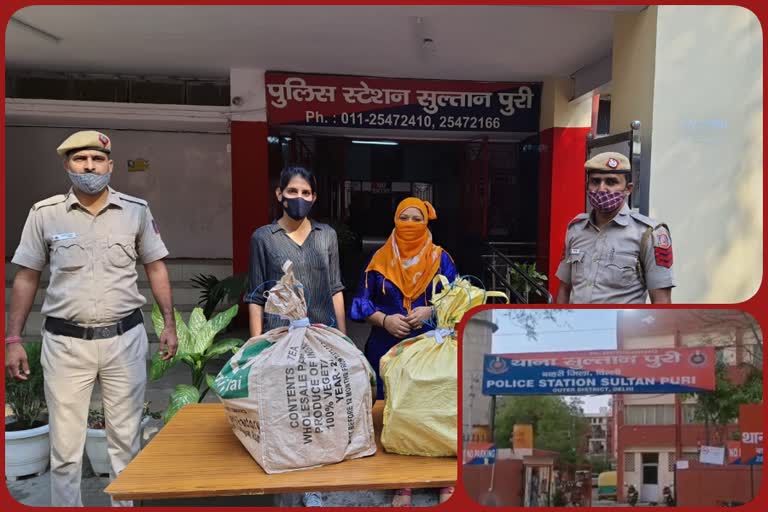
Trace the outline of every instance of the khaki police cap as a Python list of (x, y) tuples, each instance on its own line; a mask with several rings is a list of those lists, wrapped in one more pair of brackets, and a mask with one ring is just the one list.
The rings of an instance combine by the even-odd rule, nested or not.
[(626, 172), (631, 171), (631, 164), (627, 157), (620, 153), (616, 152), (605, 152), (597, 155), (585, 162), (584, 167), (589, 172), (603, 172), (607, 173), (618, 172)]
[(98, 150), (108, 154), (111, 152), (111, 140), (104, 134), (97, 131), (88, 130), (90, 131), (80, 131), (73, 134), (63, 141), (57, 149), (57, 153), (61, 156), (65, 156), (68, 153), (74, 150), (82, 150), (87, 149)]

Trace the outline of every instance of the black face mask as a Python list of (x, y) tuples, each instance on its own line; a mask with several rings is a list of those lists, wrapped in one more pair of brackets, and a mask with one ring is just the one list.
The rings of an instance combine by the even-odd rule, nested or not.
[(300, 197), (290, 198), (283, 197), (281, 202), (287, 215), (294, 220), (301, 220), (307, 217), (313, 205), (313, 202), (304, 199)]

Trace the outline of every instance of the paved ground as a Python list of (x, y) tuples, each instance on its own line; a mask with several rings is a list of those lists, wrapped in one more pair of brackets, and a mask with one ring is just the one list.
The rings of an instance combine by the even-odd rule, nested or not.
[[(616, 501), (604, 499), (600, 500), (597, 497), (597, 489), (593, 487), (592, 502), (592, 507), (629, 507), (628, 503), (616, 503)], [(637, 507), (641, 507), (658, 506), (649, 504), (651, 503), (642, 502), (636, 505)]]
[[(147, 501), (141, 505), (193, 506), (301, 506), (301, 495), (283, 495), (279, 496), (254, 496), (210, 499)], [(12, 482), (6, 482), (11, 494), (17, 501), (30, 506), (50, 506), (50, 472), (37, 477), (29, 477)], [(351, 507), (356, 506), (390, 506), (394, 491), (327, 492), (323, 496), (323, 506)], [(152, 410), (162, 411), (167, 406), (169, 394), (177, 383), (186, 383), (190, 381), (190, 371), (186, 365), (180, 364), (159, 381), (147, 383), (147, 400), (151, 401)], [(108, 484), (108, 478), (94, 475), (86, 457), (84, 457), (82, 488), (84, 506), (109, 506), (110, 500), (103, 490)], [(414, 490), (413, 506), (427, 506), (436, 505), (438, 501), (438, 489), (428, 490)], [(347, 323), (350, 336), (362, 350), (370, 328), (365, 325), (354, 323)], [(146, 427), (145, 434), (151, 436), (161, 425), (161, 420), (154, 420)], [(218, 372), (223, 362), (216, 364), (210, 363), (209, 372)], [(215, 402), (219, 399), (212, 394), (208, 394), (204, 402)], [(98, 403), (100, 399), (100, 393), (97, 386), (92, 401)], [(226, 337), (238, 337), (236, 333), (230, 333)], [(241, 333), (239, 337), (246, 337), (245, 333)]]

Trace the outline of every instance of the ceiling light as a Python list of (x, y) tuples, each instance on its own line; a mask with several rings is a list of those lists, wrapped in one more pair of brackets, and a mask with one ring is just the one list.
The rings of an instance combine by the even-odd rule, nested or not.
[(365, 140), (352, 140), (353, 145), (354, 144), (358, 144), (381, 145), (387, 145), (394, 146), (392, 145), (397, 145), (400, 143), (393, 141), (387, 141)]

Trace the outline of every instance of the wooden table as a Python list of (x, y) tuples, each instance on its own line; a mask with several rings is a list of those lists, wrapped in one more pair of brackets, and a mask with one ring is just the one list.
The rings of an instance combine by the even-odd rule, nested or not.
[(250, 455), (235, 436), (226, 418), (222, 404), (194, 404), (186, 406), (166, 425), (111, 484), (104, 491), (118, 500), (140, 500), (271, 494), (300, 492), (440, 487), (455, 485), (457, 478), (457, 459), (453, 457), (428, 457), (395, 455), (384, 452), (380, 443), (383, 400), (374, 405), (373, 416), (378, 450), (375, 455), (317, 468), (270, 475), (266, 474)]

